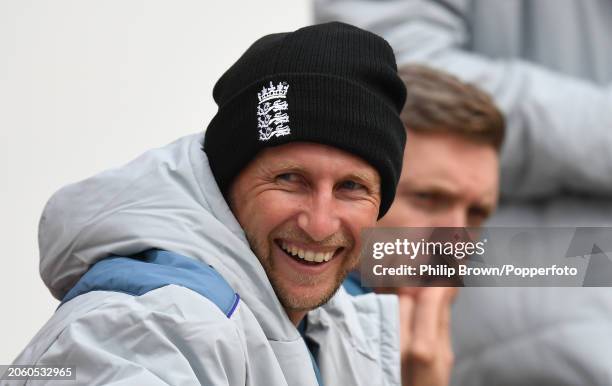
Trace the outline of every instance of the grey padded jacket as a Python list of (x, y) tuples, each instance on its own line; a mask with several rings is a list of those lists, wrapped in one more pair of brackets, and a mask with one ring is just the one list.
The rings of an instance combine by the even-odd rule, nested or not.
[[(301, 335), (285, 314), (259, 262), (249, 247), (244, 234), (215, 183), (202, 148), (203, 134), (186, 136), (167, 146), (149, 151), (121, 168), (110, 170), (62, 189), (51, 198), (44, 210), (40, 224), (41, 276), (55, 297), (62, 300), (92, 265), (111, 255), (130, 256), (153, 248), (187, 256), (214, 268), (241, 298), (233, 312), (226, 314), (210, 299), (187, 287), (171, 284), (144, 291), (137, 295), (109, 290), (88, 291), (64, 303), (14, 362), (18, 364), (69, 364), (75, 366), (78, 385), (259, 385), (263, 386), (294, 385), (315, 386), (317, 382), (310, 354)], [(397, 298), (393, 296), (372, 295), (353, 298), (341, 289), (327, 304), (309, 313), (306, 336), (319, 345), (317, 360), (324, 385), (400, 385), (400, 377)], [(138, 281), (139, 271), (135, 270), (127, 277)]]

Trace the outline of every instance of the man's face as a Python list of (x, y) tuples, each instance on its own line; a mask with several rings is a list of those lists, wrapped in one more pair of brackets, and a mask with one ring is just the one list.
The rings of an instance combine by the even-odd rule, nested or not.
[(363, 227), (375, 226), (380, 202), (380, 179), (376, 170), (362, 159), (336, 148), (312, 143), (293, 143), (265, 149), (239, 174), (230, 190), (230, 204), (235, 215), (245, 232), (251, 247), (260, 261), (279, 299), (290, 317), (291, 313), (307, 311), (324, 303), (334, 294), (346, 275), (358, 262), (360, 245), (360, 232)]
[(408, 130), (402, 172), (394, 202), (388, 212), (379, 222), (379, 226), (394, 227), (479, 227), (494, 210), (498, 196), (499, 161), (497, 152), (491, 145), (477, 143), (456, 134), (442, 132), (436, 133), (425, 133)]

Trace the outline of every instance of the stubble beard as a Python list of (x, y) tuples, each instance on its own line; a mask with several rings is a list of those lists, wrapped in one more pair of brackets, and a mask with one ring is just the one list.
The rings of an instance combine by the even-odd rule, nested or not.
[[(351, 263), (349, 268), (343, 267), (341, 271), (338, 273), (332, 286), (323, 293), (316, 296), (300, 297), (293, 295), (290, 290), (284, 289), (284, 284), (281, 277), (282, 273), (275, 270), (271, 258), (268, 256), (266, 263), (262, 263), (278, 299), (287, 312), (296, 311), (309, 311), (317, 308), (325, 304), (334, 296), (348, 274), (355, 264)], [(317, 283), (316, 279), (309, 275), (301, 275), (297, 280), (300, 284), (311, 285), (316, 288), (323, 283)], [(346, 256), (343, 258), (354, 260), (353, 256)]]
[[(352, 248), (352, 254), (341, 257), (347, 261), (343, 265), (341, 270), (337, 275), (333, 284), (330, 289), (315, 297), (302, 297), (294, 296), (291, 291), (285, 288), (282, 278), (283, 273), (276, 270), (273, 263), (271, 247), (266, 247), (265, 243), (273, 244), (272, 240), (265, 240), (263, 243), (250, 235), (249, 232), (245, 232), (248, 241), (255, 255), (264, 269), (274, 291), (282, 306), (287, 312), (298, 311), (309, 311), (319, 307), (327, 303), (335, 294), (342, 284), (348, 273), (356, 267), (359, 260), (359, 255), (356, 251), (356, 248)], [(297, 279), (298, 284), (315, 286), (322, 283), (317, 283), (317, 277), (310, 275), (300, 275)]]

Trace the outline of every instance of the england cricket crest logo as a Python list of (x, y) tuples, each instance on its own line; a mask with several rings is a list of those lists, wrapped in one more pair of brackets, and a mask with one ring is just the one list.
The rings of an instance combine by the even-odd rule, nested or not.
[(280, 82), (275, 86), (271, 81), (268, 87), (264, 86), (258, 94), (259, 102), (257, 108), (259, 135), (259, 141), (266, 141), (275, 136), (278, 137), (290, 134), (288, 110), (288, 104), (286, 100), (287, 93), (289, 86), (286, 82)]

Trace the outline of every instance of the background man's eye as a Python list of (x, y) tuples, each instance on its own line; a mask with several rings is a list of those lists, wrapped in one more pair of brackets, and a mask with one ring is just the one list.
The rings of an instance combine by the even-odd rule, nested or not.
[(413, 193), (413, 195), (416, 199), (423, 200), (432, 200), (436, 198), (436, 195), (432, 193), (426, 192), (417, 192)]
[(410, 199), (414, 204), (424, 208), (432, 209), (436, 208), (440, 208), (444, 207), (450, 203), (449, 199), (443, 195), (435, 192), (430, 192), (424, 191), (422, 192), (414, 192), (409, 195)]

